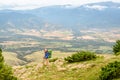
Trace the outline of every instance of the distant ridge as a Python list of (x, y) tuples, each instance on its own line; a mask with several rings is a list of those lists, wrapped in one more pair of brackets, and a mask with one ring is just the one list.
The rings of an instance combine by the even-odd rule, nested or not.
[[(73, 28), (92, 27), (100, 28), (109, 27), (119, 27), (120, 25), (119, 20), (120, 22), (120, 3), (108, 2), (99, 2), (101, 3), (96, 3), (86, 4), (79, 7), (71, 8), (72, 9), (66, 8), (65, 4), (64, 6), (60, 5), (44, 7), (31, 10), (0, 10), (0, 24), (2, 28), (6, 26), (3, 25), (7, 25), (10, 26), (6, 23), (10, 22), (9, 23), (13, 24), (16, 28), (22, 26), (20, 27), (37, 28), (35, 27), (36, 25), (38, 29), (39, 27), (40, 29), (42, 25), (44, 28), (44, 24), (48, 23), (51, 24), (61, 25), (68, 28)], [(98, 7), (99, 9), (102, 6), (108, 7), (104, 9), (101, 8), (101, 10), (97, 10)], [(95, 7), (97, 9), (93, 9), (91, 9)], [(85, 7), (86, 5), (90, 7)], [(23, 24), (20, 23), (22, 22)], [(97, 4), (97, 8), (96, 6)]]

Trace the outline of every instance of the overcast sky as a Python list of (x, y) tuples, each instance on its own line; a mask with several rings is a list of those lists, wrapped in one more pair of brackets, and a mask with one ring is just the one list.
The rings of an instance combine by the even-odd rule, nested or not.
[(0, 0), (0, 9), (14, 9), (18, 10), (19, 9), (32, 9), (40, 7), (48, 6), (55, 5), (62, 5), (71, 4), (73, 6), (79, 6), (83, 4), (89, 3), (100, 2), (104, 2), (108, 1), (119, 2), (120, 4), (120, 0)]

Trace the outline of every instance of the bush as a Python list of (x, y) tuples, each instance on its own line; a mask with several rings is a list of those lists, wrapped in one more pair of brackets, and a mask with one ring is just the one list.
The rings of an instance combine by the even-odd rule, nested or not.
[(0, 49), (0, 80), (17, 80), (17, 78), (13, 76), (12, 69), (12, 68), (5, 64), (4, 61), (4, 57), (2, 55), (2, 49)]
[(53, 58), (48, 61), (50, 62), (54, 62), (59, 59), (57, 58)]
[(113, 47), (113, 51), (115, 55), (118, 55), (118, 52), (120, 52), (120, 40), (117, 40), (114, 46)]
[(118, 52), (114, 55), (120, 55), (120, 52)]
[(120, 62), (114, 61), (116, 62), (110, 63), (106, 66), (102, 68), (101, 69), (101, 75), (99, 76), (100, 78), (100, 80), (111, 80), (116, 78), (120, 78)]
[(74, 62), (78, 62), (82, 61), (91, 60), (96, 58), (96, 56), (93, 52), (85, 51), (82, 51), (78, 52), (72, 55), (73, 56), (68, 56), (68, 57), (64, 59), (70, 63)]

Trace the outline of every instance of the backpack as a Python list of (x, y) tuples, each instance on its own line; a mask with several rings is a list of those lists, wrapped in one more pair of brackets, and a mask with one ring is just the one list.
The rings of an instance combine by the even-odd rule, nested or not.
[(51, 58), (52, 56), (52, 50), (48, 50), (49, 55), (48, 58)]

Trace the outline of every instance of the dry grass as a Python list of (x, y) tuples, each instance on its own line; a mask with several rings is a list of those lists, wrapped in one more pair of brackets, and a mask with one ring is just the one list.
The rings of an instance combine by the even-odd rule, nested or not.
[[(110, 62), (117, 61), (115, 60), (120, 60), (120, 56), (115, 56), (111, 54), (102, 54), (97, 56), (100, 56), (95, 60), (88, 61), (82, 62), (73, 63), (71, 64), (65, 63), (63, 59), (58, 59), (57, 61), (50, 63), (49, 67), (48, 68), (45, 66), (41, 66), (36, 70), (37, 65), (36, 63), (32, 64), (29, 64), (25, 66), (21, 67), (15, 68), (15, 72), (16, 76), (17, 76), (22, 80), (89, 80), (87, 79), (92, 80), (99, 80), (99, 76), (101, 68), (102, 67), (106, 65)], [(60, 58), (64, 56), (64, 57), (70, 55), (74, 53), (67, 53), (69, 54), (62, 53), (58, 51), (55, 52), (57, 53), (52, 54), (55, 56), (53, 57), (58, 57)], [(39, 65), (42, 63), (37, 64)], [(118, 79), (116, 80), (120, 80), (120, 79)], [(38, 53), (37, 51), (36, 54)], [(35, 57), (35, 52), (34, 55)]]
[(8, 65), (15, 66), (19, 66), (21, 64), (25, 64), (27, 62), (24, 62), (24, 61), (17, 58), (17, 54), (12, 52), (5, 52), (1, 53), (3, 54), (5, 61)]
[[(24, 57), (26, 59), (29, 61), (31, 61), (33, 63), (34, 62), (35, 63), (39, 63), (43, 61), (44, 52), (42, 51), (39, 51), (35, 52), (31, 54)], [(52, 54), (52, 58), (63, 58), (68, 56), (74, 53), (68, 52), (63, 52), (57, 51), (53, 51)]]

